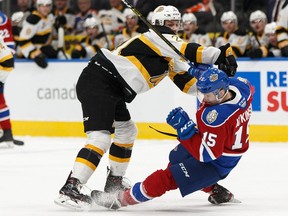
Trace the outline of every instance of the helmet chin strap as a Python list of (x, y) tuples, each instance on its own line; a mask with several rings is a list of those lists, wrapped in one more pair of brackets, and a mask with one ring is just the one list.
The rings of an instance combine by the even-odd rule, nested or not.
[(229, 90), (226, 90), (226, 91), (222, 97), (220, 98), (218, 98), (219, 94), (219, 92), (222, 90), (218, 90), (220, 91), (216, 94), (216, 99), (218, 103), (221, 103), (226, 96), (228, 94)]

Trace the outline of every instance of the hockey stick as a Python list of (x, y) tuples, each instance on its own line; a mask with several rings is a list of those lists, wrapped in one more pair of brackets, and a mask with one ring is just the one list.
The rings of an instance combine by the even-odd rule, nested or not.
[(213, 22), (214, 30), (213, 35), (212, 42), (213, 46), (215, 44), (216, 32), (217, 31), (216, 22), (217, 22), (216, 17), (217, 13), (215, 8), (214, 5), (213, 0), (210, 0), (208, 4), (208, 6), (210, 9), (211, 13), (213, 17)]
[(177, 137), (178, 135), (166, 132), (162, 131), (159, 130), (151, 126), (148, 127), (156, 131), (157, 132), (168, 136)]
[(66, 60), (68, 60), (69, 59), (65, 52), (64, 47), (65, 43), (64, 36), (65, 32), (64, 34), (64, 29), (63, 27), (59, 27), (58, 30), (58, 50), (61, 51)]
[(147, 20), (139, 11), (128, 2), (125, 0), (121, 0), (126, 6), (132, 10), (135, 14), (136, 15), (149, 27), (149, 29), (153, 30), (165, 43), (173, 50), (182, 58), (191, 66), (194, 66), (192, 62), (183, 54), (167, 39), (148, 21)]
[(107, 45), (108, 50), (110, 46), (109, 40), (105, 29), (105, 28), (103, 24), (103, 22), (101, 22), (101, 24), (100, 24), (105, 38)]

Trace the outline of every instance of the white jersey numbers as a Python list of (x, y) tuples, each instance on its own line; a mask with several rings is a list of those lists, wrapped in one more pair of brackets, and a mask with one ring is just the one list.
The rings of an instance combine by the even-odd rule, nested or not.
[(216, 141), (217, 135), (212, 133), (204, 132), (203, 135), (203, 139), (208, 146), (210, 147), (214, 147), (216, 145)]

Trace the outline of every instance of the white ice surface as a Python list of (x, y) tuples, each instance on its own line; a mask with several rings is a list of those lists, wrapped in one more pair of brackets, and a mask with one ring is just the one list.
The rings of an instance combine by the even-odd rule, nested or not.
[[(54, 199), (58, 196), (58, 191), (64, 183), (73, 165), (74, 160), (78, 152), (85, 142), (85, 138), (66, 138), (18, 137), (25, 141), (25, 146), (16, 146), (12, 149), (7, 149), (0, 145), (0, 216), (66, 216), (107, 215), (111, 216), (134, 215), (174, 215), (223, 216), (288, 216), (288, 143), (251, 143), (250, 149), (243, 157), (239, 164), (221, 184), (233, 192), (236, 198), (241, 200), (242, 204), (230, 204), (218, 206), (214, 206), (208, 203), (206, 194), (202, 192), (197, 192), (182, 198), (178, 191), (170, 191), (161, 197), (145, 203), (120, 209), (116, 211), (108, 210), (98, 206), (87, 212), (79, 212), (63, 208), (54, 204)], [(141, 181), (148, 175), (157, 169), (165, 168), (169, 151), (176, 145), (178, 141), (166, 140), (136, 140), (131, 162), (126, 175), (133, 182)], [(89, 188), (102, 190), (104, 185), (106, 175), (107, 155), (105, 155), (96, 171), (87, 184)]]

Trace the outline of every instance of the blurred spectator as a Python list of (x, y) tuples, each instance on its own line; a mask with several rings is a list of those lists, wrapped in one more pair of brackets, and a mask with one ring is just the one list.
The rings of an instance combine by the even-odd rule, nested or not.
[(93, 0), (92, 3), (92, 8), (96, 10), (97, 11), (104, 9), (110, 9), (110, 5), (109, 0)]
[[(148, 17), (149, 13), (154, 11), (154, 10), (158, 5), (156, 0), (128, 0), (132, 6), (133, 5), (143, 16), (144, 17)], [(138, 25), (143, 29), (144, 29), (148, 30), (148, 28), (145, 24), (140, 18), (138, 21)], [(164, 3), (167, 5), (167, 2)]]
[(77, 43), (72, 51), (72, 58), (89, 58), (89, 59), (95, 55), (98, 49), (103, 48), (111, 49), (113, 45), (112, 44), (112, 43), (104, 32), (100, 32), (99, 30), (100, 28), (100, 24), (99, 20), (94, 17), (90, 17), (92, 18), (87, 18), (84, 23), (85, 31), (87, 36), (86, 36), (82, 39), (80, 43)]
[(10, 112), (9, 108), (6, 103), (4, 95), (4, 89), (5, 83), (8, 77), (13, 69), (14, 65), (13, 52), (14, 52), (13, 47), (14, 44), (13, 39), (11, 22), (9, 18), (4, 13), (0, 11), (0, 18), (1, 16), (0, 23), (0, 60), (1, 58), (0, 65), (0, 145), (6, 144), (9, 147), (13, 147), (14, 144), (19, 145), (24, 145), (24, 141), (14, 140), (12, 132), (10, 117)]
[(17, 0), (16, 3), (16, 5), (12, 8), (12, 12), (16, 12), (21, 11), (23, 12), (28, 11), (32, 12), (31, 9), (31, 0)]
[(19, 47), (19, 35), (23, 25), (23, 21), (30, 15), (33, 10), (30, 6), (31, 6), (31, 0), (17, 0), (17, 6), (18, 7), (14, 8), (14, 12), (11, 17), (12, 23), (12, 31), (15, 43), (15, 49), (16, 51)]
[(156, 1), (154, 0), (128, 0), (128, 2), (129, 2), (145, 17), (147, 17), (149, 13), (150, 12), (154, 10), (158, 5), (156, 5)]
[(264, 31), (266, 36), (268, 39), (268, 48), (270, 55), (267, 56), (281, 57), (281, 50), (279, 48), (277, 38), (276, 32), (277, 24), (275, 22), (271, 22), (271, 23), (266, 24), (265, 29)]
[(229, 12), (224, 12), (221, 17), (221, 23), (224, 30), (216, 39), (215, 46), (219, 47), (226, 44), (226, 43), (230, 43), (231, 47), (232, 47), (234, 56), (241, 57), (245, 56), (250, 44), (249, 39), (249, 35), (246, 29), (242, 29), (242, 28), (238, 26), (238, 20), (236, 14), (232, 11), (227, 11)]
[(99, 17), (101, 22), (103, 25), (104, 30), (106, 33), (111, 35), (111, 36), (118, 32), (120, 32), (125, 26), (125, 21), (126, 21), (125, 17), (123, 13), (126, 7), (122, 1), (120, 0), (109, 0), (110, 5), (110, 9), (108, 10), (100, 10), (98, 14)]
[(252, 34), (250, 37), (250, 44), (251, 46), (249, 51), (247, 51), (247, 56), (251, 58), (260, 58), (269, 56), (268, 47), (269, 41), (268, 43), (268, 38), (265, 34), (264, 32), (265, 26), (267, 23), (267, 17), (266, 15), (263, 11), (257, 10), (250, 14), (250, 19), (249, 17), (250, 25), (252, 30)]
[(59, 52), (59, 54), (63, 54), (62, 56), (58, 55), (58, 58), (65, 59), (69, 59), (70, 55), (66, 52), (66, 44), (69, 46), (68, 44), (71, 40), (65, 41), (65, 35), (71, 35), (71, 37), (73, 32), (73, 28), (75, 25), (75, 20), (76, 16), (74, 11), (68, 7), (68, 0), (54, 0), (54, 6), (52, 10), (52, 11), (54, 18), (53, 39), (52, 44), (53, 47), (57, 47), (63, 52)]
[(127, 40), (139, 34), (144, 32), (146, 28), (142, 29), (141, 28), (138, 24), (138, 18), (134, 13), (133, 11), (128, 8), (127, 7), (124, 11), (124, 15), (126, 19), (125, 25), (127, 26), (118, 34), (116, 36), (115, 34), (114, 43), (115, 48)]
[(68, 7), (68, 0), (54, 0), (54, 6), (52, 12), (55, 18), (55, 20), (54, 25), (57, 30), (60, 26), (64, 28), (66, 34), (70, 34), (72, 32), (73, 28), (75, 25), (75, 18), (76, 16), (74, 11)]
[(222, 6), (218, 3), (214, 1), (210, 0), (201, 0), (203, 1), (198, 1), (198, 3), (184, 10), (184, 13), (192, 13), (196, 16), (198, 25), (201, 29), (202, 30), (206, 32), (217, 32), (221, 31), (221, 27), (217, 21), (218, 20), (220, 19), (220, 15), (218, 14), (222, 14), (223, 10), (222, 11)]
[(84, 27), (84, 22), (87, 18), (96, 17), (97, 17), (97, 12), (91, 8), (92, 1), (90, 0), (78, 0), (77, 2), (78, 10), (79, 8), (79, 13), (76, 14), (74, 29), (74, 34), (78, 34), (81, 35), (85, 34)]
[[(254, 11), (259, 10), (267, 12), (267, 0), (237, 0), (233, 1), (234, 5), (230, 4), (233, 2), (230, 0), (213, 0), (214, 4), (217, 3), (221, 5), (222, 11), (228, 11), (233, 10), (236, 15), (238, 19), (238, 25), (242, 27), (244, 29), (249, 29), (249, 15)], [(223, 12), (219, 14), (221, 16)], [(234, 6), (234, 8), (231, 7)]]
[(204, 46), (211, 46), (212, 44), (212, 42), (208, 34), (204, 31), (199, 29), (199, 28), (197, 24), (197, 20), (196, 16), (192, 13), (184, 13), (182, 17), (183, 33), (179, 36), (185, 41), (191, 43), (197, 43)]
[(274, 20), (275, 20), (277, 24), (277, 30), (276, 30), (278, 45), (281, 51), (281, 55), (285, 57), (288, 57), (288, 0), (277, 0), (275, 5), (276, 7), (273, 12), (276, 12), (272, 14), (276, 15)]
[(20, 47), (22, 53), (25, 58), (33, 59), (39, 67), (45, 68), (48, 66), (46, 58), (57, 58), (58, 52), (50, 45), (52, 40), (52, 33), (53, 23), (54, 19), (51, 13), (52, 4), (52, 0), (37, 0), (37, 10), (33, 12), (27, 18), (23, 23), (23, 27), (20, 33), (19, 39), (19, 43)]
[(283, 7), (285, 4), (286, 0), (272, 0), (272, 1), (270, 0), (269, 3), (270, 8), (269, 8), (268, 12), (269, 16), (269, 21), (271, 22), (275, 22), (279, 21), (280, 17), (280, 12)]
[[(202, 0), (188, 0), (190, 1), (184, 0), (175, 0), (170, 3), (170, 4), (175, 5), (173, 6), (177, 7), (181, 14), (185, 13), (185, 9), (190, 8), (200, 3), (202, 3)], [(165, 4), (166, 1), (164, 0), (162, 0), (162, 3), (160, 4)]]

